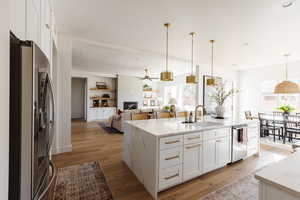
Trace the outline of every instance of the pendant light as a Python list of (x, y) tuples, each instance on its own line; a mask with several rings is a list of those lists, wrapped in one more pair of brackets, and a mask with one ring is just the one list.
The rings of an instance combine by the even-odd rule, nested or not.
[(169, 71), (168, 70), (168, 38), (169, 40), (168, 36), (168, 32), (170, 25), (170, 23), (167, 23), (163, 25), (166, 27), (166, 71), (162, 72), (161, 72), (160, 76), (161, 74), (160, 79), (162, 81), (173, 81), (173, 73)]
[(291, 94), (300, 93), (299, 86), (295, 83), (291, 81), (288, 81), (288, 69), (287, 71), (288, 63), (288, 58), (290, 55), (288, 54), (283, 55), (286, 57), (285, 72), (285, 81), (283, 81), (280, 83), (276, 85), (274, 92), (276, 94)]
[(194, 49), (193, 45), (194, 43), (194, 37), (196, 34), (195, 32), (191, 32), (190, 35), (192, 36), (192, 40), (191, 55), (191, 73), (190, 75), (186, 77), (186, 83), (189, 84), (196, 84), (197, 82), (196, 77), (193, 72), (193, 58), (194, 54), (193, 56), (194, 51), (193, 53)]
[(214, 76), (213, 71), (214, 67), (213, 69), (214, 65), (214, 42), (215, 42), (214, 40), (210, 40), (211, 46), (211, 75), (209, 79), (207, 79), (207, 85), (210, 86), (214, 86), (216, 85)]

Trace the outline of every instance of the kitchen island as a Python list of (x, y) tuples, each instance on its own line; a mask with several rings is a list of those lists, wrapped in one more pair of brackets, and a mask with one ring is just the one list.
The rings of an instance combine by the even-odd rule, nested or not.
[(231, 148), (232, 138), (231, 136), (232, 126), (248, 124), (247, 138), (249, 146), (248, 156), (259, 153), (259, 148), (258, 125), (256, 121), (242, 121), (220, 120), (206, 118), (200, 122), (189, 124), (181, 123), (185, 119), (171, 118), (169, 119), (158, 119), (129, 121), (125, 122), (124, 127), (123, 158), (124, 161), (152, 196), (156, 200), (159, 192), (197, 177), (214, 170), (225, 166), (231, 162)]
[(271, 165), (258, 172), (255, 176), (259, 181), (259, 200), (299, 200), (300, 198), (300, 151), (299, 151), (285, 159)]

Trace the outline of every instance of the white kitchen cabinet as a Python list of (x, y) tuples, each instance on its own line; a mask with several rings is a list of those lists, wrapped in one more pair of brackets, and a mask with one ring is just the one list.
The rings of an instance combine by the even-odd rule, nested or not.
[(192, 144), (186, 145), (184, 146), (184, 150), (183, 171), (183, 180), (185, 181), (201, 175), (202, 171), (202, 143), (197, 143), (199, 144)]
[(26, 17), (27, 15), (26, 22), (26, 40), (30, 40), (35, 42), (40, 48), (41, 46), (41, 14), (40, 10), (41, 6), (40, 1), (34, 0), (27, 0), (26, 3)]
[(231, 142), (230, 137), (224, 137), (226, 138), (217, 139), (216, 142), (216, 162), (217, 168), (223, 167), (224, 166), (228, 164), (231, 160)]
[(211, 140), (203, 141), (203, 173), (205, 173), (213, 170), (216, 169), (216, 140), (214, 139)]
[(110, 118), (108, 117), (114, 116), (116, 113), (116, 108), (114, 107), (101, 107), (97, 108), (89, 108), (88, 110), (87, 117), (87, 121), (93, 121), (102, 120), (106, 120)]
[(49, 60), (51, 59), (51, 19), (51, 12), (50, 5), (48, 0), (45, 0), (41, 1), (41, 48), (42, 50)]
[(26, 38), (26, 0), (10, 0), (10, 29), (16, 37), (17, 37), (21, 40), (25, 40)]

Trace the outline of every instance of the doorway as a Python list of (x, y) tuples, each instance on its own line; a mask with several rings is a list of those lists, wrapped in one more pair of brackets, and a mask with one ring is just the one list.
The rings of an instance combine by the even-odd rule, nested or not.
[(84, 78), (72, 78), (71, 87), (72, 85), (71, 96), (71, 114), (72, 120), (77, 119), (82, 120), (86, 120), (86, 79)]

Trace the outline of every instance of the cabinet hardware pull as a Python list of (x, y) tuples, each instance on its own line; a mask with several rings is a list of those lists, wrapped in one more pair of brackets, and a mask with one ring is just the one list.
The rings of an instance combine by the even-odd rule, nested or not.
[(196, 144), (198, 145), (188, 146), (187, 145), (186, 149), (190, 149), (195, 148), (201, 146), (201, 144)]
[(199, 139), (200, 139), (200, 136), (195, 136), (197, 137), (192, 137), (188, 138), (188, 140)]
[(179, 155), (171, 157), (168, 158), (165, 158), (165, 160), (170, 160), (174, 159), (179, 158)]
[(170, 141), (164, 143), (166, 144), (172, 144), (180, 142), (179, 140), (174, 140), (176, 141)]
[(221, 140), (216, 140), (216, 142), (221, 142)]
[(165, 180), (168, 180), (176, 177), (179, 176), (179, 173), (176, 174), (172, 176), (166, 177), (165, 176)]

